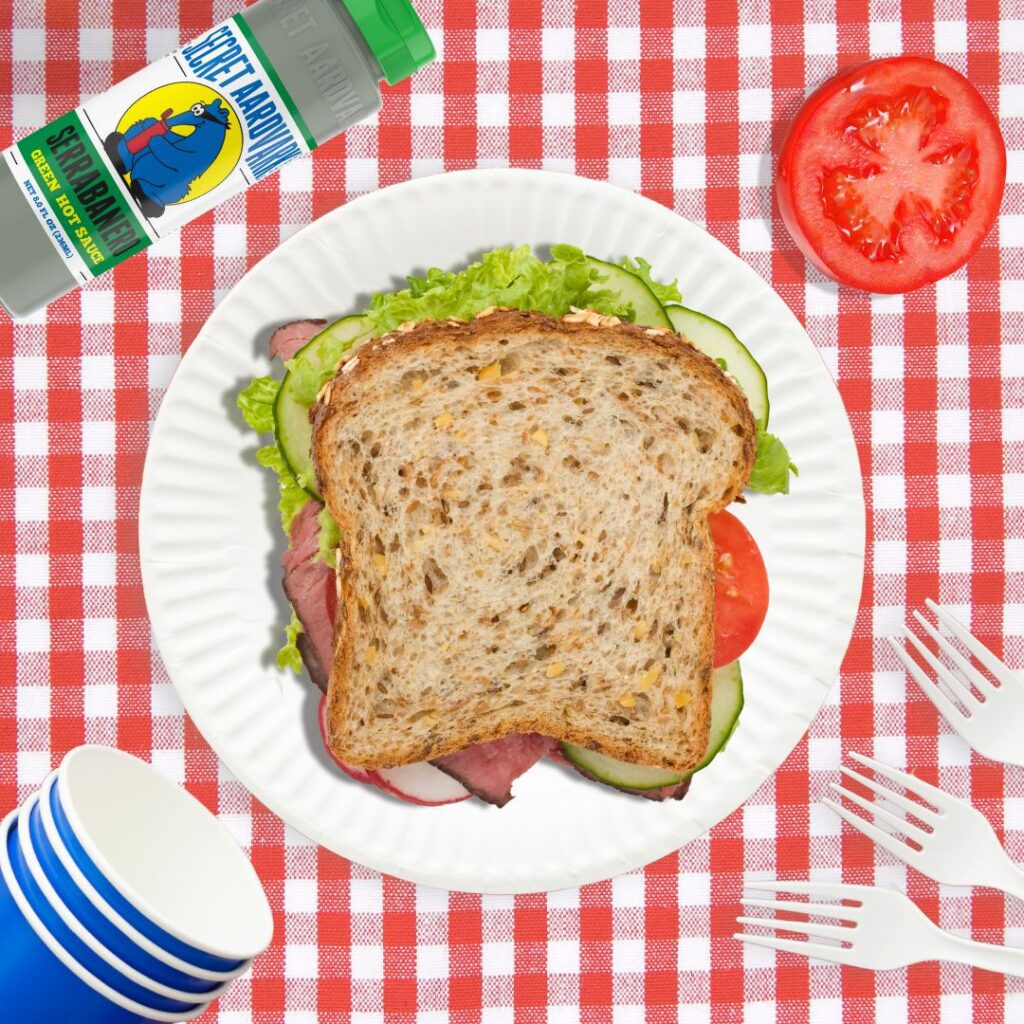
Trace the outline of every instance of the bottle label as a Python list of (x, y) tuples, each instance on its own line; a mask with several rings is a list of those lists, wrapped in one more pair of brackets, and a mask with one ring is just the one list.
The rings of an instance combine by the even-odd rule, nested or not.
[(6, 150), (2, 156), (72, 274), (83, 284), (274, 171), (291, 158), (308, 153), (317, 145), (302, 117), (244, 19), (237, 14), (196, 41), (145, 68)]

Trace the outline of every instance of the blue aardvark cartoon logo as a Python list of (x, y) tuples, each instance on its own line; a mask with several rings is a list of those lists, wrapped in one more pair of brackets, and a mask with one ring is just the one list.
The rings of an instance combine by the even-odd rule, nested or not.
[(232, 118), (230, 108), (213, 90), (202, 88), (202, 97), (193, 86), (191, 105), (177, 113), (173, 105), (164, 108), (160, 116), (137, 116), (141, 108), (154, 109), (154, 102), (180, 100), (187, 84), (181, 83), (155, 90), (131, 107), (116, 128), (103, 140), (106, 153), (127, 184), (142, 212), (150, 219), (163, 215), (167, 207), (194, 199), (215, 187), (231, 173), (241, 152), (241, 130)]

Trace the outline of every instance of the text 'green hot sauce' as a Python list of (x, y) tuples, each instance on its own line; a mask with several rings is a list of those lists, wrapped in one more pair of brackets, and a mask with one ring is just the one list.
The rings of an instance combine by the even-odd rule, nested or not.
[(0, 231), (10, 244), (0, 247), (0, 301), (12, 316), (26, 316), (124, 260), (376, 111), (381, 103), (380, 82), (397, 83), (434, 58), (434, 47), (409, 0), (261, 0), (189, 44), (157, 61), (5, 150), (0, 167)]

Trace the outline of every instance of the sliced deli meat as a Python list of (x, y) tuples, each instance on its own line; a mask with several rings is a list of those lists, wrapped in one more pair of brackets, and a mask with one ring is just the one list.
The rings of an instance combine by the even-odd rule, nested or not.
[(689, 777), (674, 786), (669, 786), (654, 790), (642, 791), (627, 791), (654, 801), (677, 800), (683, 799), (686, 795), (690, 786), (691, 778)]
[(511, 734), (501, 739), (471, 746), (432, 761), (435, 766), (458, 781), (468, 790), (483, 801), (502, 807), (512, 799), (511, 784), (540, 760), (553, 741), (537, 734)]
[(304, 629), (297, 638), (297, 645), (311, 679), (325, 693), (333, 657), (335, 572), (319, 557), (319, 516), (322, 506), (311, 500), (297, 514), (291, 524), (291, 543), (281, 559), (284, 570), (283, 587)]
[(271, 359), (279, 358), (283, 361), (290, 359), (314, 337), (321, 331), (325, 324), (324, 320), (319, 319), (296, 320), (278, 327), (273, 333), (269, 342), (269, 352)]

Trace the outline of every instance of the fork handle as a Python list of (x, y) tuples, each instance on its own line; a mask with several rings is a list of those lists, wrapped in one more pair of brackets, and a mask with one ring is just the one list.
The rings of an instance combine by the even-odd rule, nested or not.
[(1024, 872), (1007, 856), (1004, 864), (998, 876), (980, 884), (987, 884), (1004, 892), (1024, 902)]
[(1024, 978), (1024, 949), (983, 943), (965, 939), (940, 931), (936, 937), (937, 941), (932, 954), (937, 959), (952, 961), (1006, 975)]

